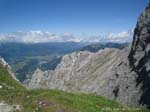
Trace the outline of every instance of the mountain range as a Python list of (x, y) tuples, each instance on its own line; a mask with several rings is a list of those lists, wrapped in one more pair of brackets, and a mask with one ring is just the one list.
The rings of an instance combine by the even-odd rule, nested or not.
[[(77, 44), (75, 43), (69, 43), (65, 44), (63, 43), (59, 43), (60, 46), (56, 46), (56, 44), (45, 44), (46, 48), (50, 48), (50, 51), (48, 50), (43, 51), (45, 47), (41, 46), (41, 44), (25, 44), (25, 48), (23, 44), (19, 44), (19, 47), (11, 47), (13, 46), (18, 46), (18, 43), (8, 43), (8, 45), (5, 43), (0, 44), (1, 49), (0, 51), (4, 58), (0, 57), (0, 112), (102, 112), (117, 112), (115, 111), (124, 112), (149, 112), (150, 106), (150, 4), (148, 4), (144, 11), (140, 15), (137, 22), (136, 26), (134, 30), (133, 42), (130, 44), (120, 44), (108, 43), (102, 44), (98, 43), (89, 45), (78, 44), (77, 46), (72, 46)], [(42, 62), (46, 60), (40, 60), (41, 66), (32, 69), (31, 79), (27, 83), (26, 87), (22, 85), (13, 72), (13, 67), (8, 63), (17, 62), (12, 58), (21, 59), (30, 58), (35, 59), (39, 56), (44, 56), (44, 59), (47, 58), (46, 62)], [(60, 55), (56, 55), (50, 60), (46, 53), (57, 53)], [(30, 63), (30, 66), (33, 67), (34, 63)], [(25, 67), (25, 71), (28, 71), (28, 67)], [(22, 47), (24, 48), (24, 52), (20, 49)], [(10, 47), (3, 47), (6, 45)], [(38, 68), (35, 70), (33, 69)], [(20, 72), (24, 73), (23, 71)]]
[(121, 50), (114, 48), (107, 48), (94, 53), (88, 51), (84, 51), (76, 52), (63, 56), (62, 60), (54, 70), (41, 71), (40, 69), (37, 69), (32, 76), (32, 78), (27, 87), (31, 89), (36, 88), (42, 88), (57, 89), (65, 91), (74, 92), (94, 93), (95, 94), (104, 96), (111, 99), (114, 99), (122, 103), (134, 106), (141, 105), (148, 106), (146, 107), (150, 108), (150, 102), (149, 97), (150, 93), (149, 84), (149, 73), (150, 75), (149, 68), (149, 57), (150, 53), (149, 51), (150, 45), (149, 47), (150, 41), (150, 5), (148, 5), (139, 17), (137, 23), (136, 27), (134, 31), (134, 36), (132, 44), (125, 48)]
[[(8, 63), (11, 67), (17, 78), (22, 82), (27, 83), (25, 82), (31, 78), (31, 76), (36, 69), (39, 68), (43, 70), (47, 70), (56, 68), (57, 64), (59, 64), (61, 60), (62, 56), (63, 56), (66, 54), (71, 53), (76, 51), (85, 50), (89, 50), (89, 52), (91, 47), (93, 49), (93, 51), (97, 51), (97, 50), (109, 47), (114, 48), (112, 47), (118, 48), (122, 48), (126, 46), (128, 44), (126, 43), (120, 43), (122, 44), (114, 43), (104, 43), (96, 43), (99, 47), (96, 48), (93, 48), (93, 44), (89, 43), (85, 43), (67, 42), (60, 42), (42, 43), (20, 43), (13, 42), (9, 43), (0, 43), (0, 56), (2, 56)], [(102, 47), (99, 46), (104, 46)], [(89, 49), (85, 49), (88, 48), (89, 48)]]

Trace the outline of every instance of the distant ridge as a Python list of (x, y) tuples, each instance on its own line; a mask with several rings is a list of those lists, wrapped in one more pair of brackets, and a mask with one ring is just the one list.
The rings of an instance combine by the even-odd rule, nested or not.
[(82, 48), (81, 51), (85, 51), (96, 52), (100, 50), (100, 49), (111, 48), (115, 48), (122, 49), (126, 47), (126, 45), (127, 47), (129, 43), (109, 43), (111, 42), (107, 43), (103, 44), (105, 43), (97, 43), (88, 45)]

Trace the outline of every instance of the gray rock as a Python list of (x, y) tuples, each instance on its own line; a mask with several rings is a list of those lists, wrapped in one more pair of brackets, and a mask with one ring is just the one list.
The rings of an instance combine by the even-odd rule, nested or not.
[(136, 105), (139, 99), (135, 97), (140, 96), (139, 91), (139, 89), (135, 87), (136, 85), (135, 81), (136, 77), (133, 72), (131, 76), (129, 65), (129, 63), (127, 59), (130, 46), (125, 49), (120, 51), (121, 50), (115, 49), (107, 49), (101, 50), (95, 53), (92, 53), (87, 51), (75, 52), (71, 54), (67, 55), (63, 57), (61, 62), (54, 71), (42, 71), (38, 69), (34, 72), (33, 76), (28, 86), (28, 88), (32, 89), (35, 88), (44, 88), (57, 89), (66, 91), (71, 92), (77, 92), (94, 93), (113, 99), (115, 99), (121, 102), (128, 104), (132, 104)]
[(142, 95), (139, 101), (140, 104), (145, 105), (147, 105), (149, 109), (150, 107), (150, 6), (149, 4), (140, 16), (137, 23), (134, 33), (134, 37), (132, 47), (129, 56), (130, 65), (132, 69), (138, 76), (136, 82), (137, 80), (137, 86), (140, 85), (141, 85)]
[(12, 106), (9, 105), (3, 102), (0, 102), (0, 112), (13, 112), (13, 110)]

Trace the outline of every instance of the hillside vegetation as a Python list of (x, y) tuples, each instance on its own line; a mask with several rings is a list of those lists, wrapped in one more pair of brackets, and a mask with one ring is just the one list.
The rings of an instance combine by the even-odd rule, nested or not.
[(0, 94), (0, 102), (4, 102), (12, 106), (12, 110), (16, 105), (20, 105), (21, 112), (118, 112), (149, 112), (149, 111), (145, 109), (135, 108), (130, 108), (122, 105), (114, 101), (98, 96), (91, 94), (76, 94), (64, 92), (63, 91), (51, 90), (37, 89), (39, 90), (27, 90), (22, 86), (16, 80), (12, 79), (7, 70), (7, 69), (0, 65), (0, 87), (1, 85)]

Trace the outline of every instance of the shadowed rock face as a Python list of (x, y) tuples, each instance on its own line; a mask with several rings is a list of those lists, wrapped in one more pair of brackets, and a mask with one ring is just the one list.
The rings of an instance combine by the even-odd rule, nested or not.
[(141, 90), (143, 91), (139, 103), (143, 105), (148, 105), (149, 109), (150, 107), (150, 6), (149, 4), (140, 16), (137, 23), (134, 33), (134, 37), (131, 50), (129, 55), (129, 59), (130, 65), (133, 71), (135, 71), (137, 73), (138, 77), (136, 81), (137, 81), (137, 87), (140, 84), (142, 84)]

